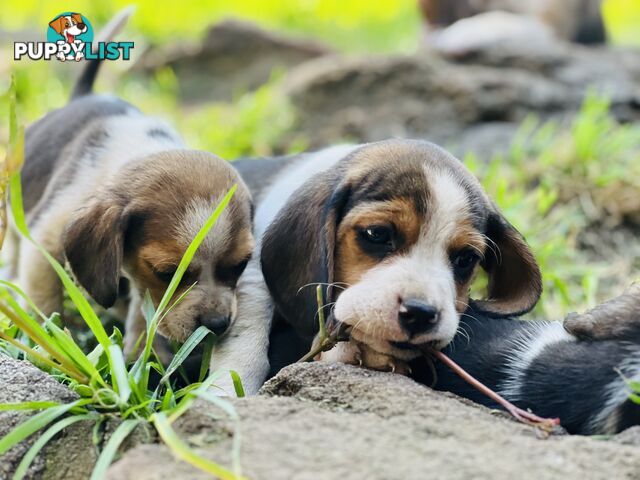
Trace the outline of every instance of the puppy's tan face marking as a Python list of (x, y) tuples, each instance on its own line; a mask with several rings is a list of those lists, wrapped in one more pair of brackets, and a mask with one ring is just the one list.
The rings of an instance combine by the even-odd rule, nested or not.
[[(406, 360), (418, 355), (416, 351), (396, 344), (420, 345), (431, 341), (443, 346), (452, 339), (458, 328), (459, 314), (467, 308), (469, 299), (468, 293), (478, 261), (485, 255), (485, 239), (478, 227), (467, 189), (455, 172), (422, 162), (407, 173), (406, 159), (402, 159), (399, 176), (410, 187), (407, 192), (400, 183), (388, 186), (389, 198), (379, 201), (355, 202), (338, 225), (335, 252), (335, 280), (346, 284), (346, 289), (335, 289), (338, 295), (334, 310), (337, 319), (352, 326), (352, 338), (378, 353)], [(415, 302), (434, 308), (437, 313), (437, 325), (424, 331), (408, 332), (400, 319), (405, 304)], [(354, 168), (356, 177), (364, 175), (365, 181), (374, 182), (366, 172), (381, 159), (374, 157)], [(353, 183), (363, 182), (360, 177)]]
[[(207, 319), (218, 318), (228, 318), (229, 324), (235, 317), (237, 307), (235, 292), (236, 283), (253, 251), (253, 240), (248, 209), (240, 208), (239, 201), (232, 202), (228, 210), (223, 211), (212, 229), (203, 241), (186, 271), (173, 298), (177, 298), (189, 290), (185, 297), (159, 326), (159, 332), (170, 338), (183, 341), (201, 324), (207, 325)], [(207, 220), (230, 185), (216, 196), (201, 195), (196, 192), (182, 192), (189, 200), (176, 198), (178, 204), (154, 213), (152, 218), (146, 219), (138, 246), (132, 250), (128, 256), (131, 260), (130, 272), (134, 282), (141, 292), (149, 290), (155, 303), (160, 301), (190, 243)]]
[(394, 251), (400, 253), (409, 249), (418, 239), (422, 220), (419, 216), (413, 204), (409, 199), (398, 198), (387, 201), (364, 203), (352, 209), (340, 224), (337, 234), (336, 245), (336, 281), (352, 285), (359, 281), (366, 272), (378, 264), (380, 259), (363, 249), (363, 237), (375, 229), (386, 228), (393, 230), (395, 239)]

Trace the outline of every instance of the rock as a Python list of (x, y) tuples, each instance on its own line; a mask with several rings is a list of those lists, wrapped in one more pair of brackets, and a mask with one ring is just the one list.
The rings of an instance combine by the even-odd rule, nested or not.
[[(610, 98), (612, 114), (621, 122), (640, 120), (640, 52), (613, 48), (590, 48), (557, 42), (546, 45), (504, 45), (479, 48), (461, 56), (443, 57), (432, 51), (424, 51), (411, 56), (359, 57), (327, 56), (306, 62), (290, 71), (283, 84), (284, 93), (292, 99), (299, 121), (292, 136), (305, 137), (313, 149), (341, 141), (369, 142), (394, 137), (424, 138), (447, 145), (453, 140), (457, 143), (466, 137), (468, 130), (494, 123), (507, 125), (509, 134), (501, 135), (495, 149), (502, 151), (507, 149), (519, 124), (530, 114), (542, 120), (554, 119), (563, 122), (579, 110), (587, 93), (592, 91)], [(465, 143), (467, 151), (482, 150), (487, 143), (485, 135), (474, 135), (478, 143)]]
[[(28, 362), (15, 360), (5, 355), (0, 353), (0, 404), (33, 401), (53, 401), (61, 403), (68, 403), (78, 399), (77, 395), (69, 390), (54, 379)], [(1, 457), (0, 466), (0, 479), (8, 478), (18, 465), (24, 455), (39, 435), (35, 434), (10, 450)], [(7, 411), (0, 413), (0, 438), (3, 437), (19, 424), (25, 421), (34, 412), (25, 412)], [(28, 473), (28, 477), (32, 478), (43, 471), (45, 464), (43, 455), (39, 455), (34, 461)]]
[[(119, 423), (117, 419), (110, 419), (103, 423), (98, 431), (99, 445), (94, 445), (94, 429), (95, 421), (81, 421), (73, 424), (61, 432), (49, 442), (34, 460), (27, 473), (25, 479), (64, 480), (84, 480), (89, 478), (101, 448)], [(18, 361), (0, 353), (0, 404), (30, 401), (54, 401), (63, 404), (76, 400), (78, 396), (47, 374), (26, 361)], [(40, 435), (36, 433), (0, 457), (0, 480), (8, 479), (12, 475), (27, 451)], [(29, 417), (32, 412), (0, 411), (0, 438)], [(157, 441), (156, 435), (143, 425), (135, 429), (122, 446), (120, 450), (125, 450), (142, 443)]]
[(343, 140), (374, 141), (392, 137), (427, 138), (441, 143), (448, 138), (457, 137), (470, 126), (488, 122), (517, 123), (532, 111), (547, 115), (564, 113), (570, 104), (576, 110), (582, 98), (581, 94), (557, 82), (553, 82), (541, 75), (519, 69), (491, 68), (478, 65), (455, 65), (433, 54), (365, 58), (325, 57), (305, 63), (290, 72), (283, 87), (299, 113), (299, 121), (296, 131), (308, 139), (313, 148)]
[[(422, 479), (429, 476), (451, 479), (583, 479), (636, 478), (640, 469), (640, 450), (635, 447), (600, 441), (585, 437), (553, 436), (545, 440), (537, 437), (534, 429), (514, 422), (502, 415), (447, 394), (438, 393), (399, 375), (369, 371), (346, 365), (313, 363), (293, 365), (283, 370), (264, 386), (259, 397), (232, 400), (241, 420), (241, 462), (243, 473), (251, 479), (293, 478), (298, 479)], [(232, 424), (212, 405), (201, 403), (173, 424), (179, 434), (203, 455), (227, 466), (231, 465)], [(110, 468), (107, 479), (115, 480), (205, 479), (207, 475), (171, 457), (167, 447), (156, 445), (137, 446)]]
[(178, 79), (180, 94), (183, 100), (188, 103), (194, 103), (203, 100), (230, 100), (234, 96), (254, 89), (267, 82), (275, 72), (286, 70), (305, 61), (329, 53), (329, 49), (317, 43), (300, 39), (294, 39), (264, 30), (253, 24), (239, 21), (225, 21), (211, 27), (201, 45), (187, 45), (167, 51), (160, 49), (148, 52), (137, 67), (147, 71), (151, 71), (165, 67), (172, 67)]
[(632, 445), (640, 448), (640, 426), (635, 426), (629, 428), (622, 432), (616, 435), (613, 439), (613, 441), (624, 445)]

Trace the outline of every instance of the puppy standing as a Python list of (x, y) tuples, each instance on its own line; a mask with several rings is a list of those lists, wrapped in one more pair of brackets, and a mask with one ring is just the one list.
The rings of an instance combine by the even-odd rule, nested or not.
[[(25, 209), (32, 236), (60, 262), (67, 260), (78, 281), (97, 303), (106, 308), (112, 307), (126, 286), (130, 287), (130, 302), (127, 313), (125, 348), (130, 351), (144, 329), (145, 323), (140, 310), (141, 299), (148, 289), (156, 305), (164, 293), (187, 247), (221, 198), (237, 183), (238, 188), (229, 205), (199, 249), (176, 292), (176, 298), (195, 284), (186, 297), (160, 324), (159, 331), (168, 338), (183, 341), (201, 324), (220, 334), (224, 332), (236, 314), (236, 282), (252, 253), (251, 200), (245, 185), (230, 164), (209, 153), (186, 149), (178, 134), (164, 122), (143, 115), (134, 107), (118, 98), (90, 94), (100, 60), (91, 60), (86, 67), (67, 106), (48, 114), (26, 130), (25, 163), (22, 174)], [(27, 240), (7, 249), (17, 253), (9, 260), (17, 277), (17, 282), (46, 314), (62, 310), (62, 286), (47, 262)], [(119, 17), (106, 28), (109, 38), (121, 27), (124, 19)]]

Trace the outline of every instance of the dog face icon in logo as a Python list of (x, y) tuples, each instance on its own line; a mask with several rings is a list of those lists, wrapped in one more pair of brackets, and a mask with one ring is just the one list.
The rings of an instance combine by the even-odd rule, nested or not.
[(70, 60), (74, 60), (78, 61), (84, 58), (84, 44), (93, 40), (93, 30), (88, 20), (82, 15), (78, 13), (67, 12), (59, 15), (50, 22), (47, 34), (47, 40), (58, 44), (61, 48), (56, 56), (61, 61)]

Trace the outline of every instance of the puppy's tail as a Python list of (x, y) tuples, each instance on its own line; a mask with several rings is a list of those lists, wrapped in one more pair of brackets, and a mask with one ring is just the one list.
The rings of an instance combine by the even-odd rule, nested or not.
[[(100, 59), (85, 60), (85, 66), (72, 91), (71, 100), (88, 94), (92, 92), (94, 82), (102, 62)], [(129, 18), (135, 10), (135, 6), (129, 6), (122, 10), (113, 17), (96, 38), (94, 43), (107, 42), (113, 41), (114, 37), (121, 31), (126, 24)]]

